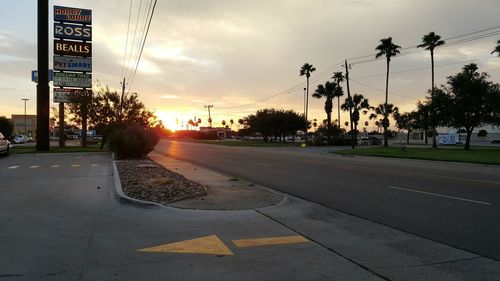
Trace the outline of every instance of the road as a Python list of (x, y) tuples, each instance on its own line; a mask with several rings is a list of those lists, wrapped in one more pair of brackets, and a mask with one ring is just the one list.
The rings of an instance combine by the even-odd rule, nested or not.
[(423, 237), (496, 260), (500, 260), (500, 222), (500, 167), (493, 166), (397, 159), (390, 159), (366, 157), (348, 157), (324, 153), (326, 150), (295, 148), (276, 148), (234, 147), (187, 142), (161, 141), (155, 149), (175, 158), (189, 161), (237, 177), (270, 187), (308, 200), (339, 211), (389, 226)]

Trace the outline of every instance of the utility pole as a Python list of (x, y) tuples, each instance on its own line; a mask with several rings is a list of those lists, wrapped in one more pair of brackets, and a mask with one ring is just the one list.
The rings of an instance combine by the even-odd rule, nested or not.
[(27, 136), (27, 124), (26, 107), (26, 102), (30, 99), (26, 98), (25, 98), (20, 99), (24, 101), (24, 135)]
[(65, 127), (64, 116), (65, 104), (62, 102), (60, 102), (59, 105), (59, 147), (64, 147), (65, 145)]
[(122, 86), (122, 90), (120, 102), (118, 111), (118, 115), (117, 117), (118, 119), (121, 114), (123, 106), (123, 102), (125, 91), (125, 76), (123, 79)]
[(38, 151), (49, 151), (49, 109), (50, 103), (48, 74), (49, 70), (49, 59), (48, 55), (49, 43), (49, 0), (37, 0), (37, 68), (38, 72), (37, 91), (37, 115), (36, 142), (37, 140), (36, 149)]
[(303, 108), (304, 116), (305, 118), (306, 112), (306, 89), (305, 87), (303, 88), (304, 94), (304, 99)]
[(210, 129), (210, 139), (212, 139), (212, 121), (211, 117), (210, 108), (213, 108), (213, 105), (205, 105), (204, 107), (208, 109), (209, 120), (208, 118)]
[(350, 93), (349, 80), (349, 70), (351, 66), (352, 65), (348, 65), (347, 60), (345, 60), (346, 78), (346, 82), (347, 88), (348, 98), (351, 104), (349, 106), (350, 125), (352, 140), (352, 147), (354, 150), (356, 140), (354, 138), (355, 133), (354, 135), (352, 120), (352, 101)]

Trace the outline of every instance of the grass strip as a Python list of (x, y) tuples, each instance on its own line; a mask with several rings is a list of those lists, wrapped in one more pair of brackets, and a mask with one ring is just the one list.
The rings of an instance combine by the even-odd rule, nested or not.
[(434, 148), (408, 147), (404, 151), (397, 147), (390, 147), (386, 148), (382, 147), (372, 147), (374, 148), (369, 148), (345, 150), (330, 152), (335, 154), (348, 155), (370, 156), (396, 158), (420, 159), (424, 160), (445, 161), (471, 163), (500, 165), (500, 148), (471, 147), (471, 150), (465, 150), (462, 148), (455, 148), (449, 147), (432, 149)]

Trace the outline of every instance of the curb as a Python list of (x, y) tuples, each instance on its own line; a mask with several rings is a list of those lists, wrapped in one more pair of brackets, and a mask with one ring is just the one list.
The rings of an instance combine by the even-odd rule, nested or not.
[[(113, 173), (113, 179), (114, 183), (115, 195), (121, 204), (130, 204), (141, 207), (146, 207), (177, 208), (174, 206), (166, 205), (154, 202), (148, 201), (132, 198), (126, 195), (123, 191), (122, 187), (121, 182), (117, 168), (116, 162), (112, 159)], [(205, 191), (192, 194), (189, 194), (175, 199), (175, 200), (168, 202), (168, 204), (183, 200), (188, 199), (194, 198), (207, 195), (207, 189), (203, 184), (202, 186)]]
[(166, 207), (163, 205), (158, 203), (147, 201), (132, 198), (124, 194), (118, 172), (116, 163), (113, 159), (112, 161), (113, 169), (113, 175), (115, 194), (120, 203), (125, 204), (131, 204), (136, 206), (145, 207)]

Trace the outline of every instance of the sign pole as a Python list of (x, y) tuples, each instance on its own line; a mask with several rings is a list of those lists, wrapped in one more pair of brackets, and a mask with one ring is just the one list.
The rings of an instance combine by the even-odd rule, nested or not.
[(59, 105), (59, 147), (64, 147), (65, 145), (65, 130), (64, 113), (65, 107), (64, 109), (65, 104), (62, 102), (60, 102)]
[(48, 56), (49, 42), (49, 0), (38, 0), (37, 15), (38, 19), (37, 42), (37, 67), (38, 71), (37, 94), (37, 118), (36, 139), (37, 143), (36, 146), (37, 151), (49, 151), (49, 111), (50, 103), (48, 74), (49, 68), (49, 60)]

